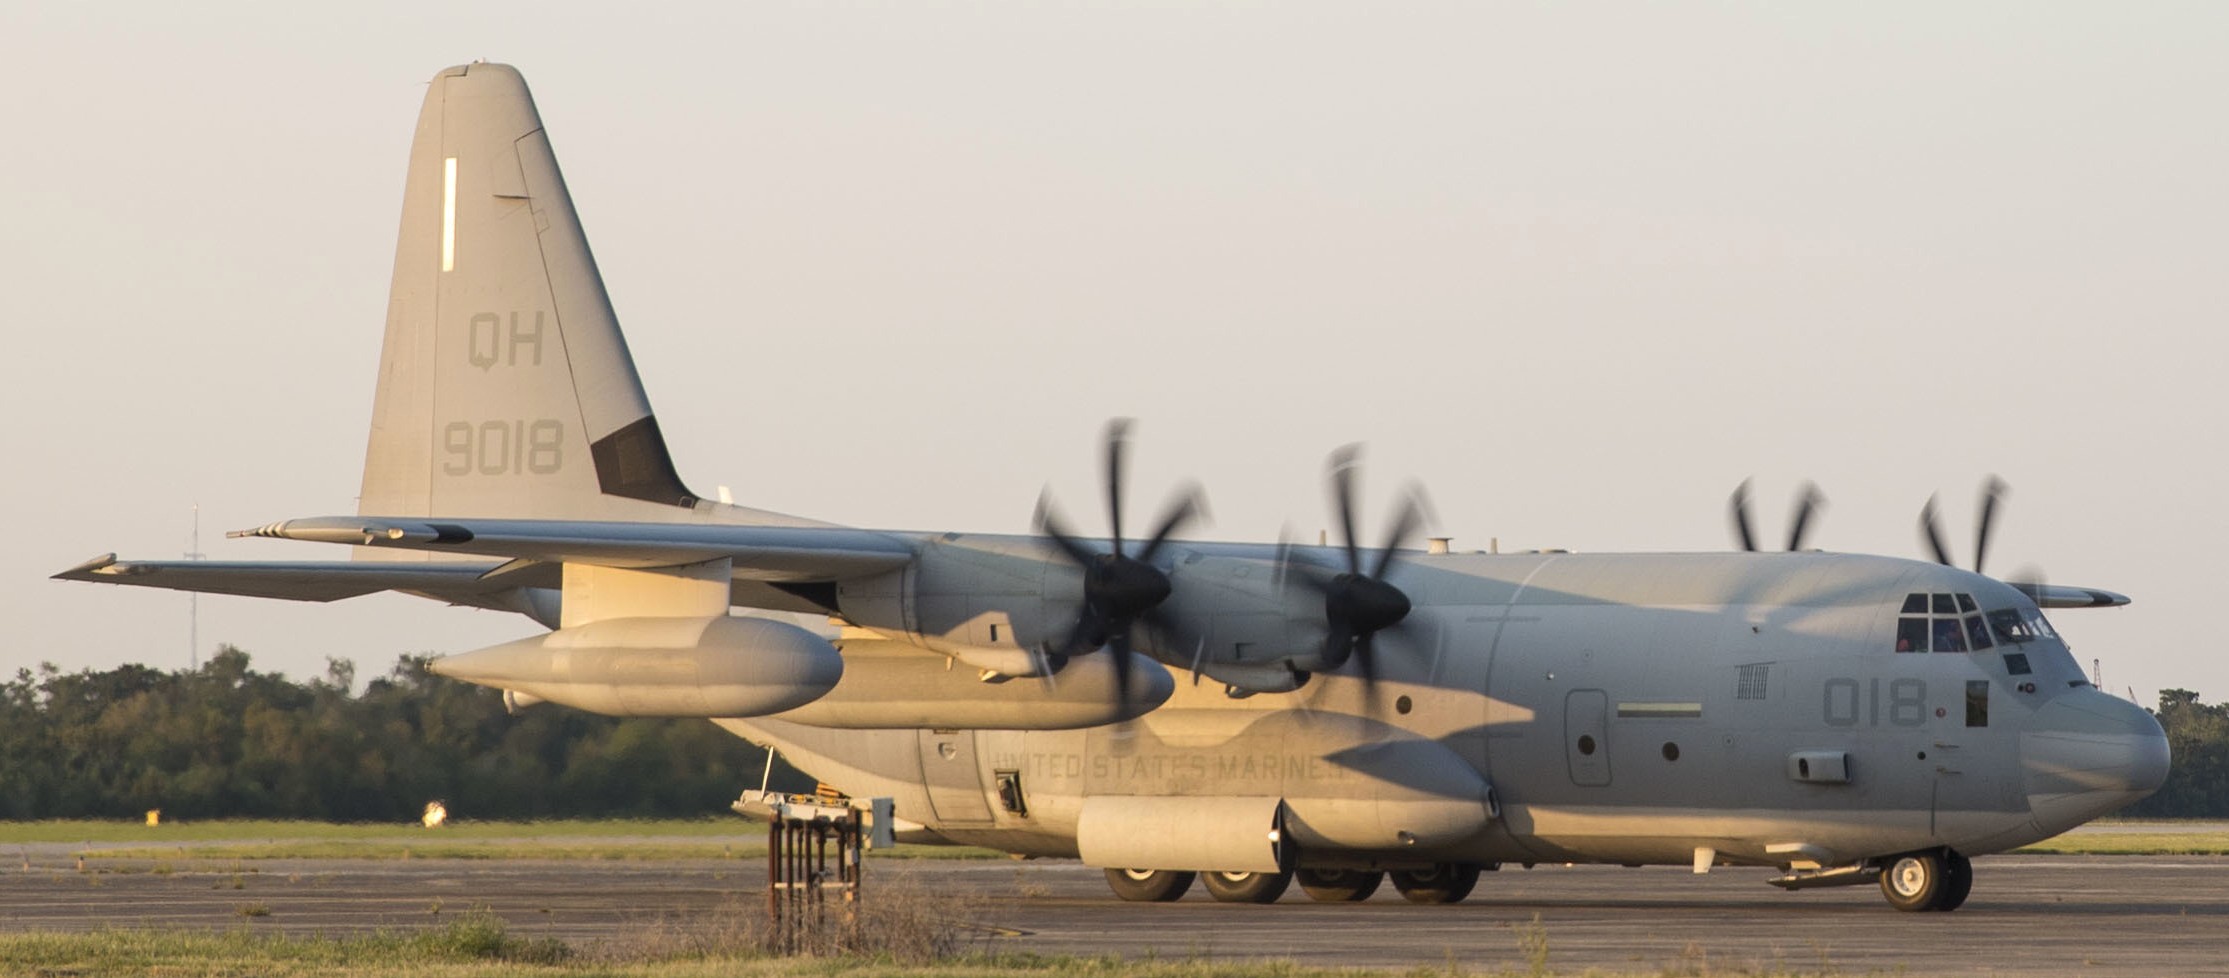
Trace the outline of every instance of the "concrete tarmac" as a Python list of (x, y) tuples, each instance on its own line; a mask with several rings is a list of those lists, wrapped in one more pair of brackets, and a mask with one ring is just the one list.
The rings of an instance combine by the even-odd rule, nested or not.
[[(1472, 970), (1529, 970), (1519, 941), (1537, 922), (1556, 972), (1719, 973), (1778, 968), (1805, 973), (1943, 975), (2229, 976), (2229, 857), (1997, 856), (1977, 860), (1974, 894), (1962, 910), (1947, 914), (1898, 914), (1870, 886), (1786, 893), (1764, 886), (1765, 870), (1720, 869), (1703, 877), (1675, 868), (1547, 867), (1487, 874), (1469, 902), (1453, 906), (1409, 906), (1388, 886), (1361, 904), (1314, 904), (1295, 887), (1277, 906), (1219, 905), (1197, 888), (1177, 904), (1129, 904), (1113, 899), (1100, 872), (1069, 861), (871, 859), (866, 872), (867, 899), (942, 900), (989, 948), (1059, 954), (1294, 960), (1309, 965), (1403, 969), (1459, 964)], [(431, 860), (269, 860), (191, 869), (95, 861), (81, 874), (69, 860), (46, 855), (0, 873), (0, 931), (143, 926), (325, 933), (438, 926), (472, 907), (485, 906), (521, 933), (583, 943), (626, 938), (698, 914), (759, 912), (766, 870), (761, 860), (650, 862)]]

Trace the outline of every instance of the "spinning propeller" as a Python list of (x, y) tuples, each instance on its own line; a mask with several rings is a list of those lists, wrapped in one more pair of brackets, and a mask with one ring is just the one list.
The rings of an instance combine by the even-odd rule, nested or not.
[[(1976, 550), (1973, 570), (1978, 574), (1982, 573), (1996, 512), (2000, 501), (2007, 491), (2007, 485), (1997, 476), (1990, 476), (1984, 483), (1978, 504), (1978, 523), (1976, 535)], [(1936, 512), (1936, 498), (1931, 496), (1920, 515), (1920, 527), (1923, 538), (1937, 563), (1952, 567), (1953, 562), (1941, 534)]]
[(1365, 684), (1374, 682), (1373, 635), (1402, 621), (1413, 608), (1407, 595), (1384, 579), (1398, 548), (1423, 522), (1428, 504), (1415, 486), (1407, 488), (1385, 538), (1385, 544), (1365, 571), (1364, 556), (1357, 543), (1355, 475), (1359, 468), (1360, 445), (1340, 447), (1329, 457), (1329, 488), (1339, 520), (1346, 571), (1325, 578), (1323, 569), (1293, 560), (1288, 547), (1279, 559), (1286, 571), (1299, 570), (1298, 579), (1323, 596), (1327, 633), (1320, 669), (1337, 670), (1352, 657)]
[(1036, 524), (1083, 573), (1082, 605), (1076, 620), (1059, 644), (1048, 651), (1063, 657), (1106, 647), (1113, 655), (1118, 698), (1127, 703), (1131, 685), (1131, 631), (1141, 622), (1167, 635), (1173, 629), (1155, 610), (1168, 598), (1172, 587), (1166, 574), (1151, 562), (1171, 536), (1201, 515), (1203, 507), (1197, 487), (1185, 488), (1164, 510), (1156, 530), (1134, 557), (1126, 550), (1122, 515), (1123, 470), (1130, 421), (1117, 418), (1106, 427), (1106, 496), (1112, 552), (1101, 553), (1086, 546), (1069, 531), (1052, 504), (1049, 491), (1039, 501)]
[[(1825, 499), (1814, 483), (1805, 482), (1799, 491), (1785, 550), (1792, 552), (1801, 550), (1813, 515), (1824, 505)], [(1738, 541), (1743, 551), (1758, 551), (1749, 516), (1749, 498), (1750, 480), (1745, 480), (1737, 487), (1730, 500), (1730, 518)]]

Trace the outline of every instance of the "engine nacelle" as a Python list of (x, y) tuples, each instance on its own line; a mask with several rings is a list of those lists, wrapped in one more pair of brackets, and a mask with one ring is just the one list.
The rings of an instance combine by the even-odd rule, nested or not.
[(533, 698), (610, 716), (679, 717), (751, 717), (791, 710), (820, 698), (836, 686), (844, 672), (843, 659), (831, 642), (803, 628), (769, 619), (715, 616), (683, 618), (621, 618), (592, 622), (532, 638), (438, 659), (428, 667), (439, 675), (505, 690), (521, 705)]

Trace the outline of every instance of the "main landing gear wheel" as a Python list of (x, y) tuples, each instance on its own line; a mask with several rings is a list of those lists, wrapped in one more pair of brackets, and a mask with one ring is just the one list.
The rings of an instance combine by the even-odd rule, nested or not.
[(1291, 884), (1294, 874), (1290, 871), (1274, 873), (1244, 872), (1207, 872), (1199, 875), (1210, 896), (1221, 902), (1266, 904), (1276, 902)]
[(1954, 910), (1963, 903), (1970, 892), (1972, 881), (1972, 869), (1969, 859), (1951, 850), (1943, 849), (1904, 854), (1890, 859), (1882, 871), (1880, 885), (1885, 898), (1897, 910), (1909, 912), (1940, 912)]
[(1120, 899), (1135, 902), (1171, 902), (1180, 899), (1193, 883), (1196, 873), (1187, 871), (1126, 869), (1106, 869), (1105, 873), (1111, 888)]
[(1296, 872), (1297, 880), (1308, 897), (1319, 902), (1357, 902), (1366, 900), (1379, 889), (1384, 879), (1383, 872), (1347, 869), (1301, 869)]
[(1440, 863), (1426, 870), (1393, 870), (1388, 874), (1400, 894), (1412, 903), (1423, 904), (1450, 904), (1460, 902), (1468, 897), (1477, 883), (1481, 868), (1473, 864)]

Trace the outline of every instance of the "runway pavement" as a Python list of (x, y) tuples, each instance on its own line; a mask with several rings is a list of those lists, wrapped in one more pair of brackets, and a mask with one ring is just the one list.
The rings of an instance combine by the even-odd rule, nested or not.
[[(1518, 940), (1536, 918), (1557, 972), (1686, 970), (1706, 974), (1778, 966), (1807, 973), (1945, 975), (2229, 975), (2229, 857), (2000, 856), (1977, 860), (1977, 882), (1967, 907), (1951, 914), (1897, 914), (1869, 887), (1784, 893), (1763, 885), (1764, 871), (1721, 869), (1704, 877), (1669, 868), (1545, 867), (1488, 874), (1468, 903), (1441, 907), (1409, 906), (1388, 887), (1366, 904), (1316, 904), (1295, 889), (1275, 906), (1215, 904), (1198, 888), (1178, 904), (1128, 904), (1112, 899), (1099, 872), (1069, 861), (870, 860), (867, 899), (945, 899), (993, 947), (1047, 953), (1286, 958), (1313, 965), (1407, 968), (1458, 963), (1475, 970), (1527, 968)], [(73, 930), (113, 925), (325, 932), (437, 926), (474, 906), (485, 906), (520, 932), (581, 942), (614, 939), (690, 913), (756, 912), (765, 872), (759, 860), (655, 862), (272, 860), (192, 869), (97, 861), (81, 874), (70, 856), (48, 848), (8, 859), (0, 878), (0, 931)]]

